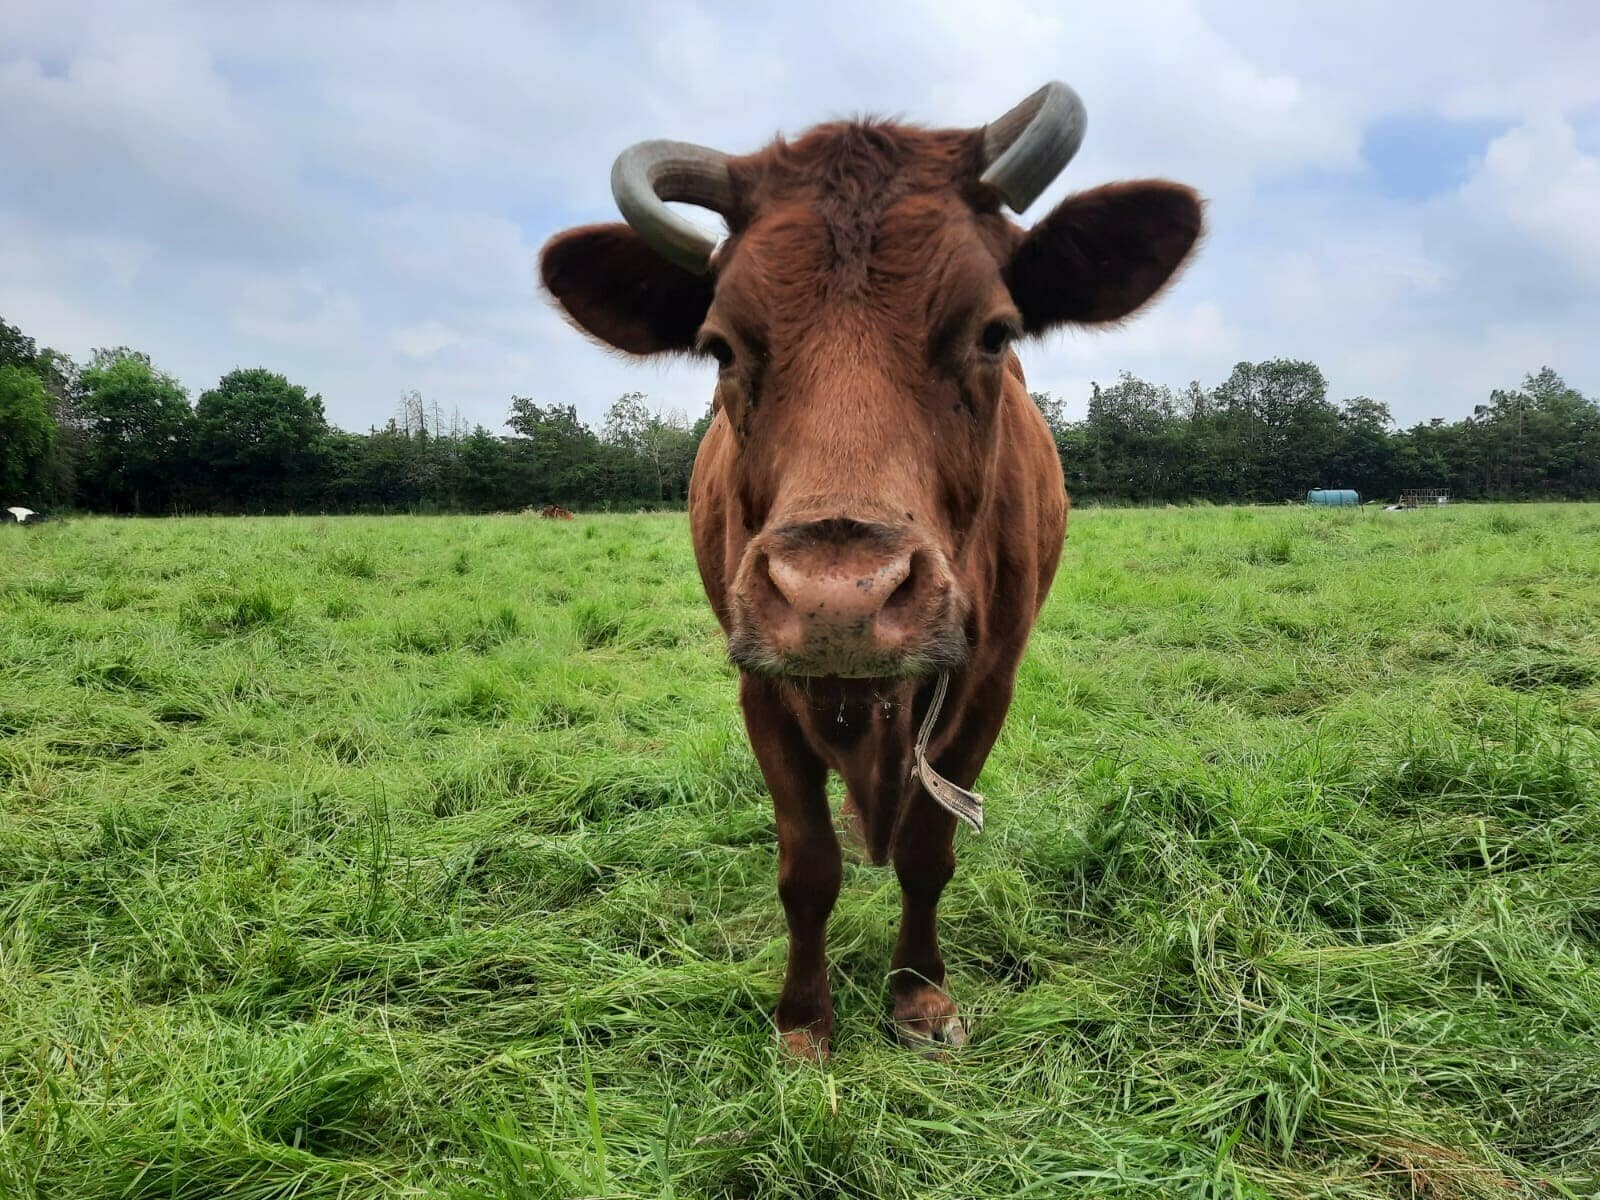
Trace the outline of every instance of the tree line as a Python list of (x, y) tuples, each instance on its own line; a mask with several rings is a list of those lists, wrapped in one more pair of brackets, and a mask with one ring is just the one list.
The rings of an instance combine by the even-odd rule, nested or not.
[[(678, 505), (685, 500), (695, 452), (711, 418), (653, 411), (638, 392), (617, 399), (596, 431), (580, 420), (574, 407), (513, 395), (502, 431), (472, 425), (409, 392), (385, 425), (354, 434), (329, 425), (321, 397), (265, 368), (235, 369), (195, 398), (146, 354), (126, 347), (96, 349), (82, 365), (0, 319), (0, 504), (121, 513), (329, 511), (498, 511), (555, 503), (582, 508)], [(1209, 390), (1194, 382), (1178, 392), (1125, 373), (1111, 386), (1094, 385), (1085, 419), (1066, 420), (1063, 402), (1048, 393), (1033, 394), (1055, 437), (1070, 491), (1079, 500), (1150, 502), (1269, 502), (1300, 498), (1313, 486), (1356, 488), (1366, 498), (1390, 497), (1409, 487), (1447, 487), (1462, 498), (1600, 498), (1600, 408), (1545, 367), (1453, 423), (1439, 418), (1399, 430), (1386, 404), (1366, 397), (1330, 403), (1323, 373), (1311, 362), (1275, 360), (1237, 365), (1227, 380)]]
[(1238, 363), (1225, 381), (1209, 390), (1194, 382), (1177, 392), (1124, 373), (1112, 386), (1094, 385), (1084, 421), (1068, 422), (1053, 396), (1034, 395), (1054, 432), (1070, 491), (1075, 497), (1139, 501), (1271, 502), (1299, 498), (1315, 487), (1353, 488), (1365, 499), (1394, 498), (1402, 489), (1440, 487), (1463, 499), (1575, 499), (1600, 497), (1600, 408), (1547, 367), (1527, 375), (1517, 389), (1496, 389), (1463, 420), (1434, 419), (1396, 429), (1388, 404), (1365, 396), (1330, 403), (1325, 377), (1312, 362), (1281, 360)]
[(235, 369), (193, 400), (179, 381), (156, 367), (147, 354), (125, 347), (95, 350), (82, 366), (0, 319), (0, 503), (118, 513), (333, 511), (492, 511), (555, 503), (576, 507), (682, 505), (694, 456), (709, 417), (692, 424), (681, 413), (652, 411), (641, 393), (626, 394), (611, 405), (598, 432), (581, 421), (574, 406), (512, 396), (504, 432), (473, 426), (408, 392), (386, 424), (355, 434), (329, 425), (321, 397), (265, 368)]

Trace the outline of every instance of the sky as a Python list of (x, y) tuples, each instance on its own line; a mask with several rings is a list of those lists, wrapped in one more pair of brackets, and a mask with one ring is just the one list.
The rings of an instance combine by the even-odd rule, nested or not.
[(632, 141), (668, 136), (741, 153), (829, 118), (873, 112), (937, 127), (981, 126), (1052, 77), (1073, 84), (1088, 106), (1088, 135), (1076, 160), (1020, 221), (1031, 224), (1066, 194), (1120, 178), (1166, 176), (1196, 186), (1208, 200), (1208, 234), (1192, 267), (1150, 310), (1116, 330), (1070, 330), (1022, 348), (1029, 382), (1083, 414), (1092, 382), (1112, 383), (1122, 369), (1159, 383), (1216, 385), (1240, 359), (1307, 358), (1323, 367), (1334, 401), (1363, 394), (1389, 403), (1400, 424), (1464, 414), (1546, 364), (1591, 397), (1600, 388), (1600, 24), (1591, 1), (1141, 0), (1087, 2), (739, 3), (179, 4), (9, 0), (0, 5), (0, 317), (81, 360), (96, 346), (133, 345), (197, 394), (234, 366), (266, 366), (322, 395), (330, 420), (351, 430), (385, 422), (407, 390), (498, 431), (514, 394), (574, 406), (593, 423), (623, 391), (645, 391), (653, 407), (699, 415), (713, 386), (707, 365), (623, 360), (575, 334), (536, 289), (534, 264), (541, 243), (566, 226), (616, 219), (607, 181), (612, 158)]

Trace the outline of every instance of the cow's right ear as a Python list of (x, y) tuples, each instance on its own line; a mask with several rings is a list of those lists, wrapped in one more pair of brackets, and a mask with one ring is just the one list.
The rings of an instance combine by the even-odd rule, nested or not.
[(714, 294), (714, 276), (692, 274), (667, 261), (626, 224), (612, 223), (578, 228), (561, 233), (546, 243), (540, 258), (541, 283), (577, 326), (601, 341), (624, 352), (641, 356), (691, 351)]
[(1021, 238), (1006, 269), (1006, 281), (1029, 333), (1039, 333), (1065, 323), (1094, 324), (1123, 320), (1147, 303), (1167, 285), (1193, 250), (1203, 230), (1202, 202), (1191, 188), (1163, 180), (1147, 180), (1107, 185), (1068, 197)]

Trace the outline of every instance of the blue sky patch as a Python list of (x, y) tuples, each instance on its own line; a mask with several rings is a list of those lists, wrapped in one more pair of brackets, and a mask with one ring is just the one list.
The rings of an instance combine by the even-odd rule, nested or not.
[(1481, 157), (1490, 141), (1506, 129), (1503, 123), (1476, 121), (1454, 121), (1428, 114), (1407, 114), (1382, 118), (1366, 128), (1361, 155), (1371, 169), (1383, 194), (1398, 200), (1420, 200), (1456, 189), (1467, 179), (1475, 160)]
[(1572, 114), (1570, 120), (1575, 132), (1575, 138), (1578, 147), (1584, 154), (1600, 156), (1600, 104), (1593, 104), (1580, 109)]

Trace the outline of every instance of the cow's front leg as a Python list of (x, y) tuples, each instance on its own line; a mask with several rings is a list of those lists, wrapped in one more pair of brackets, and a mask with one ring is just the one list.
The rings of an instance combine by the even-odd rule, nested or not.
[(892, 1020), (898, 1038), (909, 1047), (936, 1053), (946, 1046), (960, 1046), (965, 1040), (965, 1031), (947, 987), (947, 977), (937, 935), (937, 908), (940, 895), (955, 870), (953, 843), (956, 819), (934, 802), (920, 786), (913, 786), (892, 855), (902, 891), (902, 921), (891, 965)]
[[(955, 869), (954, 842), (957, 819), (935, 802), (918, 782), (908, 784), (905, 811), (895, 832), (893, 859), (902, 890), (902, 923), (892, 962), (891, 985), (894, 1027), (902, 1043), (933, 1054), (964, 1043), (966, 1034), (948, 987), (937, 931), (937, 902)], [(945, 777), (965, 787), (972, 787), (1001, 729), (1011, 698), (1016, 662), (1010, 662), (980, 682), (945, 712), (960, 712), (959, 726), (934, 765)]]
[(775, 1016), (777, 1030), (790, 1051), (804, 1058), (826, 1057), (834, 1023), (825, 955), (827, 922), (838, 895), (842, 874), (840, 847), (830, 818), (826, 792), (826, 766), (805, 742), (797, 723), (779, 699), (774, 685), (745, 676), (741, 685), (741, 698), (749, 739), (774, 802), (779, 851), (778, 889), (790, 933), (785, 981)]

